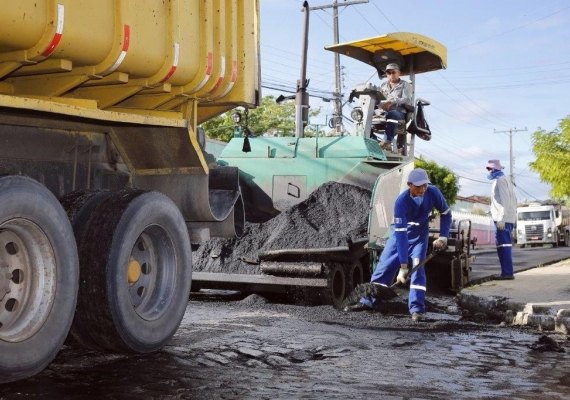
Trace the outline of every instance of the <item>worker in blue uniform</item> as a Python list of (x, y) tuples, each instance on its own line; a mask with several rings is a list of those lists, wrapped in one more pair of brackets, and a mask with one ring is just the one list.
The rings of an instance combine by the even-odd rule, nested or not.
[[(388, 240), (377, 265), (371, 278), (372, 283), (388, 287), (394, 280), (397, 272), (396, 280), (402, 284), (406, 283), (410, 268), (417, 265), (426, 258), (429, 238), (429, 217), (434, 208), (440, 212), (440, 234), (433, 244), (434, 250), (441, 250), (446, 248), (452, 219), (451, 212), (440, 190), (435, 186), (431, 185), (426, 171), (420, 168), (416, 168), (410, 172), (407, 182), (409, 188), (400, 194), (396, 200), (394, 209), (393, 232)], [(412, 274), (410, 283), (409, 304), (409, 310), (413, 320), (418, 321), (423, 319), (425, 314), (426, 278), (427, 277), (423, 266)], [(377, 300), (376, 298), (363, 297), (358, 304), (346, 307), (346, 311), (374, 310)]]
[(495, 236), (498, 256), (501, 268), (501, 274), (493, 279), (502, 280), (510, 280), (514, 279), (513, 271), (512, 250), (512, 233), (516, 219), (517, 200), (514, 191), (512, 183), (502, 170), (504, 169), (499, 160), (489, 160), (486, 166), (488, 173), (487, 178), (492, 181), (491, 194), (491, 216), (495, 224), (496, 228)]

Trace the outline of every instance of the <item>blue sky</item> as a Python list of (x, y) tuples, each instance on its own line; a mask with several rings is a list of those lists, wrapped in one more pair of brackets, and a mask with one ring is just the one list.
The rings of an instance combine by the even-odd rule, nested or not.
[[(549, 187), (527, 165), (534, 160), (531, 134), (539, 128), (550, 131), (558, 127), (559, 120), (570, 114), (570, 4), (568, 0), (544, 0), (540, 2), (525, 0), (408, 0), (401, 2), (370, 0), (369, 3), (339, 8), (340, 43), (397, 31), (421, 33), (446, 45), (448, 52), (448, 69), (417, 76), (416, 96), (430, 100), (432, 105), (425, 109), (433, 136), (430, 142), (417, 140), (416, 154), (447, 167), (460, 177), (460, 195), (489, 195), (490, 187), (484, 166), (488, 159), (500, 159), (509, 174), (509, 134), (494, 132), (528, 128), (526, 132), (512, 133), (514, 162), (513, 168), (519, 201), (549, 198)], [(294, 89), (300, 73), (303, 16), (301, 9), (303, 0), (261, 0), (261, 67), (263, 84)], [(335, 87), (334, 54), (323, 49), (333, 42), (333, 9), (311, 11), (307, 76), (310, 80), (309, 91), (332, 93)], [(371, 67), (341, 56), (343, 71), (343, 91), (347, 96), (353, 86), (369, 81), (378, 85), (379, 78)], [(321, 107), (321, 115), (311, 122), (324, 124), (325, 116), (333, 112), (330, 104), (311, 97), (311, 108)], [(309, 6), (332, 4), (332, 0), (309, 0)], [(263, 88), (263, 95), (282, 93)], [(344, 115), (350, 115), (350, 106), (344, 108)]]

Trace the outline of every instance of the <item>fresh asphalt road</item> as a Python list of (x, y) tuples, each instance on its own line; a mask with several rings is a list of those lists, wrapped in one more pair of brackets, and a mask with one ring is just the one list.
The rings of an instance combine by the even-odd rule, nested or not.
[[(304, 306), (268, 303), (258, 294), (231, 301), (223, 301), (205, 293), (200, 301), (191, 301), (180, 327), (174, 338), (161, 351), (150, 354), (110, 354), (85, 349), (73, 344), (67, 345), (43, 372), (29, 379), (0, 385), (0, 400), (89, 399), (152, 400), (285, 399), (324, 399), (328, 400), (377, 399), (570, 399), (570, 342), (561, 334), (553, 337), (566, 352), (539, 352), (531, 348), (544, 333), (464, 320), (461, 316), (438, 312), (428, 313), (428, 319), (420, 323), (414, 323), (406, 312), (384, 313), (377, 312), (345, 313), (328, 306)], [(395, 299), (405, 310), (407, 301)], [(440, 309), (447, 303), (436, 304)]]
[[(570, 247), (539, 247), (520, 249), (513, 246), (513, 262), (515, 273), (539, 266), (550, 264), (566, 259), (570, 258)], [(489, 279), (494, 275), (500, 274), (500, 266), (497, 254), (496, 249), (492, 248), (478, 249), (473, 253), (476, 257), (475, 261), (472, 265), (472, 269), (470, 279), (471, 283), (478, 283)]]
[[(180, 327), (173, 339), (160, 351), (152, 354), (114, 354), (85, 349), (70, 341), (46, 369), (31, 379), (0, 385), (0, 400), (71, 399), (171, 400), (190, 399), (369, 399), (379, 398), (466, 399), (570, 399), (570, 342), (565, 335), (550, 333), (548, 337), (560, 343), (565, 352), (541, 352), (532, 348), (545, 333), (466, 318), (459, 311), (449, 312), (455, 305), (454, 296), (429, 296), (432, 311), (422, 323), (413, 323), (407, 311), (407, 300), (403, 294), (391, 300), (392, 311), (378, 312), (344, 313), (329, 306), (304, 306), (293, 304), (275, 304), (258, 295), (230, 298), (211, 290), (194, 293)], [(514, 250), (516, 270), (570, 258), (570, 248), (533, 248)], [(493, 249), (478, 249), (472, 275), (487, 277), (499, 272), (498, 256)]]

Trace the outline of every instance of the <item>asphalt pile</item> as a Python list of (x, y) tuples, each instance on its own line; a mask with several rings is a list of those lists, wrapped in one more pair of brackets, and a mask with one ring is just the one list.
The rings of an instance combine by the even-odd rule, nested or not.
[(341, 308), (343, 308), (348, 306), (355, 305), (360, 302), (360, 299), (364, 297), (372, 297), (376, 298), (380, 300), (389, 300), (397, 296), (397, 293), (391, 288), (390, 288), (373, 283), (370, 282), (357, 285), (353, 290), (344, 300), (343, 304)]
[(253, 274), (260, 274), (259, 253), (270, 250), (337, 247), (346, 245), (350, 242), (366, 237), (371, 192), (356, 186), (334, 182), (329, 182), (322, 185), (305, 200), (295, 205), (268, 221), (260, 224), (246, 223), (243, 238), (221, 239), (213, 239), (202, 245), (193, 253), (193, 271)]
[(537, 340), (537, 341), (529, 346), (533, 350), (543, 352), (549, 351), (556, 352), (561, 352), (559, 353), (565, 352), (565, 349), (554, 339), (546, 335), (541, 335)]

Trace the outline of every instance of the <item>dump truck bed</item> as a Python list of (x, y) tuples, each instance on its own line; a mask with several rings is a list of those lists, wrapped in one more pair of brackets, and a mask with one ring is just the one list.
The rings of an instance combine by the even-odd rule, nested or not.
[(162, 0), (148, 0), (143, 3), (126, 0), (23, 0), (4, 8), (0, 18), (0, 93), (22, 97), (47, 98), (55, 102), (70, 105), (72, 109), (95, 109), (119, 111), (132, 114), (192, 120), (194, 125), (237, 105), (256, 105), (259, 97), (259, 64), (257, 46), (258, 4), (254, 1), (241, 2), (225, 0), (198, 1), (184, 0), (172, 0), (165, 5)]

